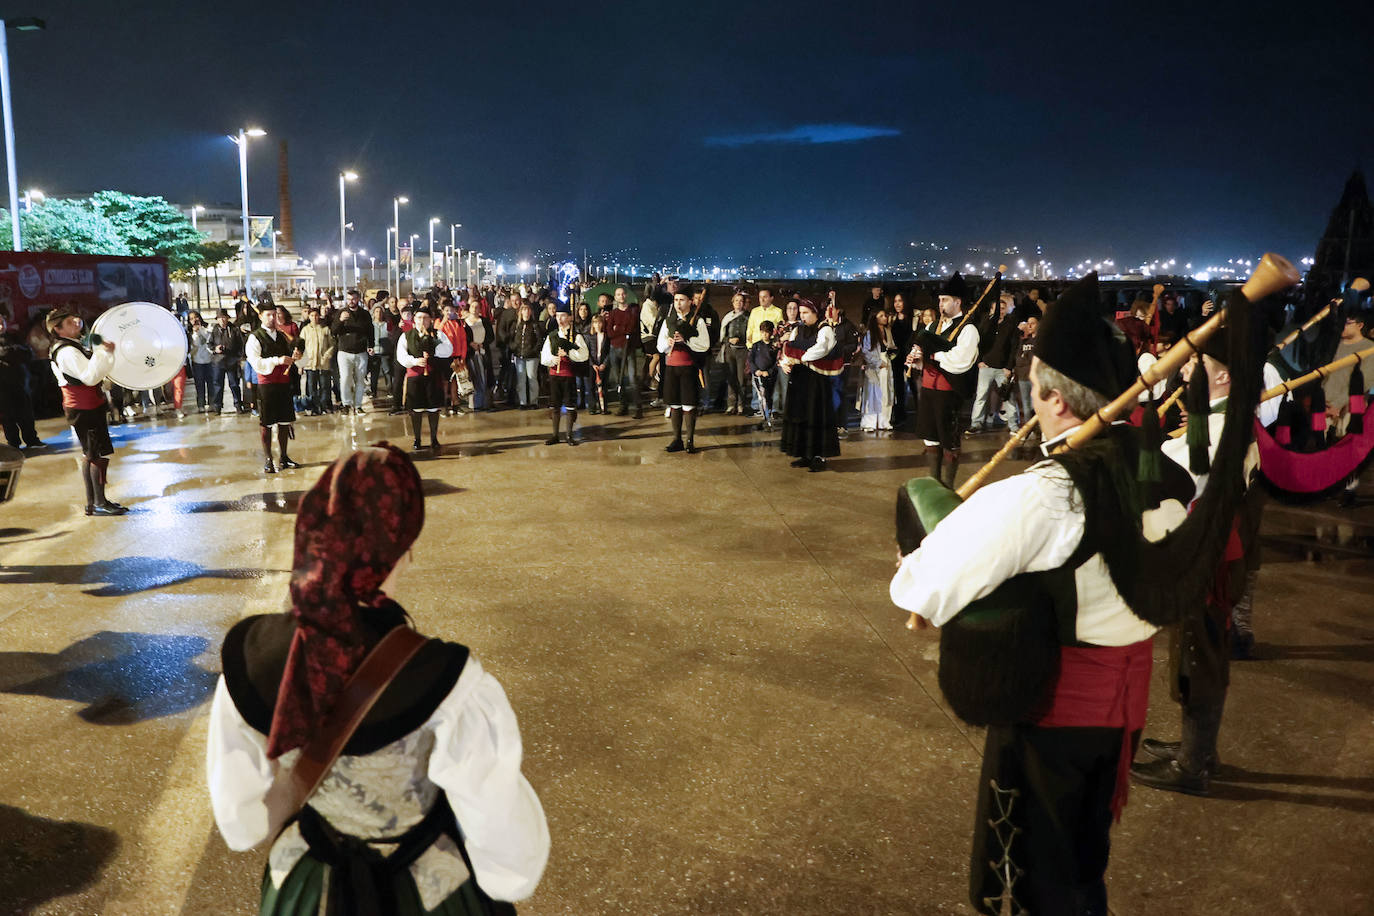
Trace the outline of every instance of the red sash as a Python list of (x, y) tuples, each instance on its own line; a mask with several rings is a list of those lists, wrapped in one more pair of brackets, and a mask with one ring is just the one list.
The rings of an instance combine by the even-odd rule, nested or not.
[(64, 408), (87, 410), (103, 408), (106, 403), (103, 391), (97, 386), (69, 383), (61, 386), (62, 404)]
[(922, 370), (922, 388), (929, 390), (954, 391), (955, 390), (948, 377), (938, 367), (934, 360), (928, 357)]
[(1038, 713), (1031, 719), (1031, 724), (1046, 728), (1087, 727), (1122, 728), (1122, 747), (1111, 806), (1114, 819), (1118, 821), (1127, 801), (1130, 763), (1134, 752), (1131, 736), (1145, 725), (1152, 663), (1152, 639), (1120, 647), (1089, 646), (1083, 647), (1061, 646), (1059, 670)]

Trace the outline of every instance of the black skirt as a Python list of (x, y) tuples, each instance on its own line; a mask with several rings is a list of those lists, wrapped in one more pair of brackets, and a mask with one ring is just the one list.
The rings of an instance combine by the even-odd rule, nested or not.
[(260, 425), (264, 427), (294, 424), (295, 414), (292, 398), (293, 392), (292, 386), (287, 382), (277, 383), (263, 383), (260, 378), (258, 386), (258, 405)]
[(63, 413), (72, 428), (86, 458), (101, 458), (113, 455), (114, 449), (109, 434), (106, 406), (91, 409), (65, 408)]
[(828, 458), (838, 456), (840, 451), (833, 401), (833, 377), (821, 375), (803, 364), (795, 364), (789, 376), (780, 446), (783, 453), (796, 458)]
[(443, 376), (432, 369), (428, 374), (414, 376), (407, 374), (404, 380), (404, 408), (413, 411), (436, 411), (444, 407), (443, 390)]
[(957, 391), (922, 388), (918, 402), (915, 431), (923, 440), (937, 442), (945, 450), (954, 451), (960, 448), (962, 430), (960, 429), (963, 398)]
[(577, 405), (577, 378), (573, 376), (563, 376), (550, 373), (549, 380), (550, 407), (556, 409), (561, 407), (569, 409), (575, 409)]

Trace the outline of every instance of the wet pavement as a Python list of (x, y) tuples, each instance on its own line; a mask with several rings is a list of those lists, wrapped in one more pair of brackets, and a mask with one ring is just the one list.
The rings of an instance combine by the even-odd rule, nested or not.
[[(521, 914), (962, 913), (981, 736), (948, 713), (935, 683), (936, 636), (909, 632), (888, 599), (894, 488), (924, 468), (914, 437), (852, 437), (823, 475), (794, 470), (750, 420), (713, 414), (700, 421), (697, 456), (664, 454), (665, 420), (581, 416), (582, 446), (545, 446), (546, 413), (498, 412), (443, 420), (444, 453), (418, 462), (428, 494), (426, 526), (397, 596), (427, 633), (468, 643), (504, 685), (522, 724), (526, 772), (546, 806), (554, 843), (547, 875)], [(133, 509), (125, 518), (85, 518), (71, 437), (56, 420), (39, 424), (51, 447), (26, 462), (17, 499), (0, 509), (0, 913), (252, 914), (264, 855), (229, 853), (214, 830), (203, 782), (205, 723), (223, 633), (238, 618), (283, 607), (296, 505), (326, 464), (348, 448), (385, 438), (409, 442), (402, 419), (375, 412), (359, 417), (302, 418), (292, 452), (304, 469), (263, 476), (252, 417), (145, 420), (116, 429), (110, 495)], [(1236, 664), (1220, 746), (1224, 767), (1210, 800), (1135, 789), (1115, 838), (1108, 885), (1115, 914), (1350, 913), (1374, 911), (1374, 542), (1374, 486), (1356, 510), (1270, 503), (1263, 528), (1265, 560), (1255, 604), (1257, 660)], [(1164, 639), (1158, 640), (1148, 735), (1176, 738), (1178, 710), (1167, 698)], [(961, 480), (1001, 444), (992, 434), (970, 440)]]

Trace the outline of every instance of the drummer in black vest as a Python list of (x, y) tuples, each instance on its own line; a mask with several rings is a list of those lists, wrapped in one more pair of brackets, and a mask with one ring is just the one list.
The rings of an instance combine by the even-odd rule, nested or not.
[(963, 305), (968, 295), (967, 286), (957, 270), (946, 283), (939, 296), (939, 317), (933, 327), (918, 332), (907, 363), (921, 371), (922, 390), (917, 407), (916, 432), (924, 441), (931, 476), (944, 482), (952, 488), (960, 459), (962, 408), (975, 391), (979, 350), (979, 334), (973, 322), (963, 322)]
[(289, 373), (290, 368), (303, 350), (303, 343), (293, 340), (277, 327), (278, 317), (275, 309), (264, 309), (260, 317), (261, 325), (247, 337), (246, 359), (257, 375), (258, 404), (260, 425), (260, 437), (265, 461), (264, 472), (270, 474), (276, 473), (271, 450), (272, 430), (276, 430), (281, 470), (301, 467), (288, 456), (288, 442), (294, 438), (294, 423), (295, 417)]
[[(657, 350), (664, 355), (663, 400), (669, 407), (674, 438), (665, 451), (695, 453), (694, 436), (697, 408), (702, 388), (701, 370), (711, 344), (708, 320), (700, 317), (692, 299), (690, 287), (679, 287), (673, 295), (673, 306), (663, 321), (658, 337)], [(684, 424), (686, 441), (684, 446)]]
[(64, 414), (82, 448), (82, 474), (86, 497), (85, 514), (89, 516), (115, 516), (127, 513), (127, 508), (107, 499), (105, 492), (110, 457), (114, 451), (107, 425), (108, 403), (100, 385), (113, 367), (115, 344), (108, 340), (89, 351), (79, 341), (83, 320), (70, 310), (58, 308), (48, 314), (44, 323), (54, 343), (48, 352), (54, 374), (61, 389)]

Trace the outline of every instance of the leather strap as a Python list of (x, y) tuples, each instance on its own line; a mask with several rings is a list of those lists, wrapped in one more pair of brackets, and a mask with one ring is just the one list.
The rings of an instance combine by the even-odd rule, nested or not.
[(407, 626), (396, 626), (386, 634), (366, 657), (345, 685), (333, 710), (326, 719), (324, 725), (303, 748), (290, 777), (294, 805), (292, 815), (304, 806), (338, 758), (367, 714), (385, 689), (428, 640)]

